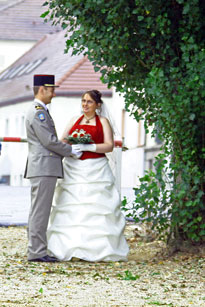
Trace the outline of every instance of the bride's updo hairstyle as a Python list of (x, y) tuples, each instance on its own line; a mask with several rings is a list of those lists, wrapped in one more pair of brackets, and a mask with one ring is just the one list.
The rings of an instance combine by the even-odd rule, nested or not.
[(98, 104), (98, 103), (103, 104), (103, 102), (101, 98), (102, 94), (97, 90), (88, 90), (90, 91), (86, 91), (82, 96), (82, 99), (86, 94), (90, 95), (91, 98)]

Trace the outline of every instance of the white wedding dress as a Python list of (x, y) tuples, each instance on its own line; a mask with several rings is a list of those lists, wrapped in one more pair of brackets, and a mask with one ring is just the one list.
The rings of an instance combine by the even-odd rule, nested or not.
[(62, 261), (66, 261), (70, 260), (74, 257), (88, 261), (126, 261), (129, 249), (123, 233), (125, 225), (125, 219), (120, 210), (120, 197), (114, 183), (114, 178), (106, 157), (94, 159), (78, 160), (69, 157), (64, 159), (64, 179), (59, 180), (55, 191), (54, 200), (47, 233), (49, 254), (53, 255)]

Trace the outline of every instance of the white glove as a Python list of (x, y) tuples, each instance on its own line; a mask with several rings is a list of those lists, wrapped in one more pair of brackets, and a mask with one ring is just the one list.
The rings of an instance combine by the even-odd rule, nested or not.
[(72, 145), (72, 148), (78, 152), (86, 151), (95, 152), (96, 152), (96, 144), (74, 144), (76, 145)]
[(83, 154), (82, 151), (78, 151), (73, 148), (73, 146), (74, 146), (76, 145), (71, 145), (72, 148), (71, 155), (69, 155), (75, 159), (79, 159), (82, 155)]

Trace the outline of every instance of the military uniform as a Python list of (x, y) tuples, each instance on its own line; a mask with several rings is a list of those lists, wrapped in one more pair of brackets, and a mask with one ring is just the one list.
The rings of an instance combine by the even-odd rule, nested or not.
[(28, 260), (41, 258), (47, 255), (47, 243), (46, 234), (53, 196), (57, 178), (62, 178), (63, 176), (62, 158), (65, 156), (70, 156), (72, 148), (71, 146), (58, 140), (53, 120), (47, 110), (38, 100), (35, 99), (28, 111), (26, 118), (26, 126), (28, 145), (28, 158), (24, 177), (30, 179), (31, 183), (31, 205), (28, 223)]

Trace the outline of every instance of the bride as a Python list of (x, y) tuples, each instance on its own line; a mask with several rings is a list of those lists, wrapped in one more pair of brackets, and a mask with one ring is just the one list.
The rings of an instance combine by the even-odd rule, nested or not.
[(96, 111), (102, 106), (101, 93), (95, 89), (84, 93), (82, 97), (82, 105), (83, 115), (77, 118), (73, 118), (66, 128), (62, 137), (62, 141), (67, 142), (65, 138), (72, 134), (79, 133), (80, 130), (90, 134), (94, 143), (72, 145), (76, 151), (82, 152), (81, 158), (77, 159), (70, 157), (64, 158), (64, 179), (60, 179), (57, 185), (47, 233), (48, 241), (48, 250), (50, 254), (63, 261), (67, 261), (73, 258), (77, 258), (89, 261), (126, 261), (129, 249), (123, 233), (125, 225), (125, 220), (123, 215), (120, 210), (120, 196), (116, 188), (113, 175), (109, 165), (108, 160), (105, 154), (112, 151), (114, 142), (112, 129), (107, 118), (97, 115)]

